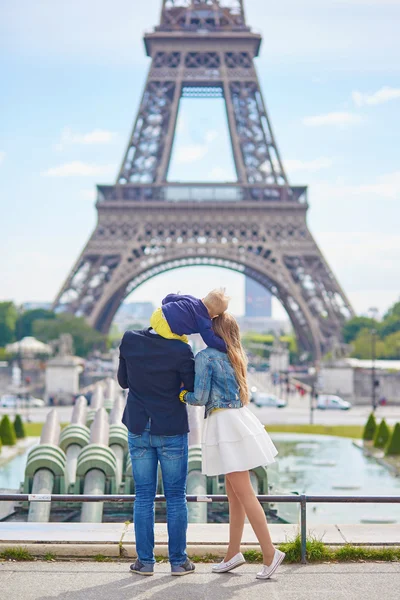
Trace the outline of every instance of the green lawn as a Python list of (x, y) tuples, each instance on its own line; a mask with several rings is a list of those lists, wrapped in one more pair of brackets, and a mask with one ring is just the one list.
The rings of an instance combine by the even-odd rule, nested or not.
[[(300, 433), (308, 433), (324, 435), (329, 435), (341, 437), (356, 438), (362, 438), (363, 426), (351, 425), (339, 425), (335, 426), (315, 425), (302, 425), (275, 424), (266, 426), (269, 433), (277, 432)], [(27, 436), (32, 436), (39, 437), (42, 429), (43, 423), (25, 423), (25, 428)], [(67, 425), (62, 423), (61, 427), (65, 427)]]
[[(30, 423), (24, 422), (25, 432), (26, 432), (26, 436), (36, 437), (40, 437), (43, 425), (43, 423)], [(68, 424), (61, 424), (61, 428), (65, 427)]]
[(363, 430), (363, 426), (351, 425), (333, 425), (335, 426), (318, 425), (284, 424), (281, 425), (277, 424), (267, 425), (266, 428), (269, 433), (277, 432), (288, 433), (308, 433), (353, 438), (362, 438)]

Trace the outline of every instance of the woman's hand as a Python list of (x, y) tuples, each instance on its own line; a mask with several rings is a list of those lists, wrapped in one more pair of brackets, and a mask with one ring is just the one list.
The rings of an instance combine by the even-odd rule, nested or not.
[(185, 397), (188, 392), (188, 390), (181, 388), (180, 390), (179, 399), (182, 403), (186, 404), (185, 399)]

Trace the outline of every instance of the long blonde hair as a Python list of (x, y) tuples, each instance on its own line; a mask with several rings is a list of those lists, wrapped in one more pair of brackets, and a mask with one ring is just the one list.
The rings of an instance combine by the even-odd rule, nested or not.
[(225, 312), (212, 320), (214, 333), (225, 341), (227, 348), (227, 354), (235, 373), (236, 378), (239, 388), (241, 401), (243, 405), (249, 404), (249, 392), (247, 378), (247, 365), (248, 361), (245, 352), (241, 343), (240, 331), (237, 321), (231, 314)]

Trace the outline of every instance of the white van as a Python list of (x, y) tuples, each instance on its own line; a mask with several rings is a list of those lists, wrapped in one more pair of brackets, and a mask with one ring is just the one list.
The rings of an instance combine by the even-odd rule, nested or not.
[(344, 400), (336, 395), (318, 395), (317, 408), (321, 410), (331, 409), (342, 410), (349, 410), (352, 406), (350, 402)]

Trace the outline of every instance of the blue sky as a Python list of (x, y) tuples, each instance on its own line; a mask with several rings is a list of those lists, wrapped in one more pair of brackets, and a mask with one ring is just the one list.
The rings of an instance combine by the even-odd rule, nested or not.
[[(143, 52), (142, 32), (151, 29), (159, 18), (160, 0), (79, 0), (2, 0), (0, 7), (0, 65), (2, 81), (0, 135), (0, 299), (41, 301), (53, 299), (95, 225), (94, 184), (114, 182), (140, 99), (149, 62)], [(309, 185), (309, 227), (358, 313), (374, 305), (382, 312), (400, 296), (400, 38), (398, 31), (400, 0), (251, 0), (246, 1), (247, 21), (265, 36), (260, 56), (256, 63), (279, 148), (291, 183)], [(234, 179), (223, 109), (219, 102), (192, 100), (183, 103), (169, 179)], [(165, 274), (141, 286), (130, 299), (158, 301), (168, 291), (182, 290), (201, 295), (213, 285), (226, 285), (233, 299), (232, 308), (237, 314), (243, 311), (241, 275), (222, 271), (197, 268)]]

